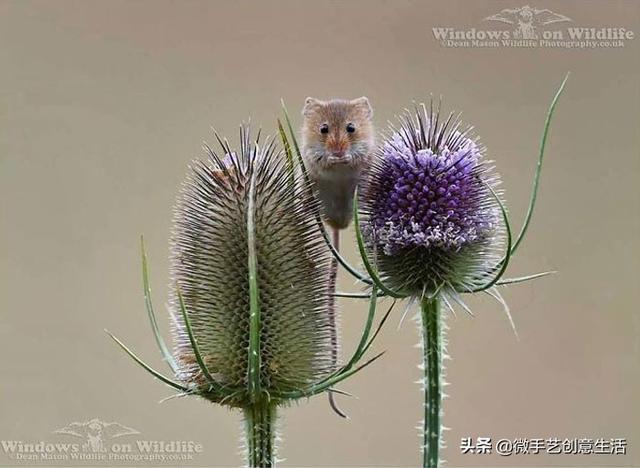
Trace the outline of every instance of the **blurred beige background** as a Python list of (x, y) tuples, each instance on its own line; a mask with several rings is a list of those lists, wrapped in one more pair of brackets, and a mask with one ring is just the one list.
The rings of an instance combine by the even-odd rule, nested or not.
[[(144, 311), (137, 237), (146, 234), (154, 297), (166, 331), (167, 242), (173, 201), (187, 162), (200, 155), (202, 140), (213, 141), (210, 125), (235, 139), (238, 122), (250, 117), (272, 133), (282, 96), (296, 116), (305, 96), (370, 97), (379, 127), (413, 100), (443, 94), (447, 108), (460, 109), (477, 130), (501, 171), (514, 224), (519, 227), (525, 210), (543, 121), (548, 103), (566, 71), (573, 72), (553, 123), (537, 210), (529, 236), (510, 267), (511, 277), (555, 268), (557, 276), (507, 288), (505, 293), (522, 339), (517, 343), (499, 306), (486, 296), (470, 299), (476, 318), (460, 313), (450, 323), (449, 397), (445, 409), (448, 466), (640, 466), (640, 320), (638, 316), (640, 257), (640, 136), (640, 37), (620, 48), (587, 50), (443, 48), (432, 36), (431, 27), (510, 29), (509, 25), (481, 21), (505, 7), (522, 7), (525, 1), (270, 1), (266, 2), (162, 1), (0, 1), (0, 440), (73, 441), (51, 432), (68, 424), (97, 418), (134, 427), (148, 440), (195, 440), (205, 448), (192, 465), (239, 465), (241, 416), (192, 398), (157, 403), (172, 392), (134, 365), (102, 332), (108, 327), (157, 368), (162, 368)], [(401, 306), (377, 345), (389, 351), (380, 362), (342, 386), (360, 399), (339, 398), (352, 420), (339, 420), (321, 396), (282, 412), (282, 466), (412, 466), (419, 463), (417, 424), (421, 417), (416, 326), (409, 320), (396, 332)], [(461, 455), (460, 440), (464, 436), (502, 438), (627, 438), (627, 456), (569, 455)], [(539, 1), (534, 4), (572, 18), (575, 26), (616, 26), (640, 32), (640, 4), (634, 1)], [(363, 302), (342, 302), (345, 348), (352, 349), (364, 315)], [(22, 466), (18, 463), (0, 452), (0, 465)], [(347, 256), (357, 261), (350, 232)], [(357, 288), (345, 275), (341, 289)]]

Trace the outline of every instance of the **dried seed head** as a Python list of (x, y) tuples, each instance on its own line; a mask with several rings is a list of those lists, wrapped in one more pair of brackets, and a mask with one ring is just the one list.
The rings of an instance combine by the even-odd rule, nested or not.
[[(209, 149), (208, 159), (193, 161), (182, 188), (175, 211), (171, 253), (171, 279), (181, 292), (187, 314), (204, 364), (216, 383), (225, 389), (223, 393), (206, 393), (208, 382), (199, 366), (183, 319), (176, 287), (171, 288), (170, 304), (174, 318), (175, 354), (179, 365), (178, 380), (211, 400), (234, 406), (244, 406), (251, 397), (247, 392), (248, 382), (250, 326), (249, 255), (248, 216), (253, 216), (260, 320), (259, 327), (260, 387), (273, 398), (277, 393), (302, 389), (331, 372), (329, 323), (325, 311), (327, 301), (328, 251), (315, 222), (318, 207), (287, 164), (272, 140), (263, 146), (250, 142), (249, 131), (242, 129), (240, 150), (235, 152), (221, 142), (225, 156), (221, 158)], [(253, 196), (253, 213), (248, 207)]]

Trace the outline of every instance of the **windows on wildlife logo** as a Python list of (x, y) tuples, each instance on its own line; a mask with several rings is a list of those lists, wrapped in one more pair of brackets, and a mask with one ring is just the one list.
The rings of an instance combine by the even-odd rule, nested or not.
[(84, 422), (73, 422), (52, 432), (56, 435), (56, 440), (25, 441), (21, 440), (4, 440), (0, 441), (2, 451), (6, 457), (14, 462), (22, 462), (29, 465), (58, 461), (69, 462), (78, 462), (85, 465), (89, 462), (108, 462), (112, 464), (129, 464), (133, 462), (170, 463), (176, 465), (193, 460), (195, 456), (203, 452), (202, 444), (188, 440), (148, 440), (139, 438), (141, 433), (137, 430), (116, 422), (106, 422), (95, 418)]
[(612, 26), (596, 26), (592, 27), (576, 26), (571, 18), (544, 8), (540, 9), (526, 5), (519, 8), (506, 8), (497, 13), (488, 16), (483, 19), (488, 28), (475, 28), (459, 29), (451, 27), (432, 27), (433, 37), (440, 42), (441, 46), (451, 48), (497, 48), (502, 47), (525, 48), (553, 48), (576, 49), (619, 48), (635, 38), (635, 32), (624, 27)]

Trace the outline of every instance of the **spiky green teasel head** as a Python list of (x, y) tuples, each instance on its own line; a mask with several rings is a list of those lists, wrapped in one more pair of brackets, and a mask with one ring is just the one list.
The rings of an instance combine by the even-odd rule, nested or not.
[(388, 287), (405, 295), (429, 294), (443, 288), (453, 291), (466, 292), (485, 282), (493, 272), (504, 250), (504, 229), (499, 202), (495, 191), (500, 181), (490, 162), (484, 159), (484, 149), (471, 133), (472, 127), (463, 129), (458, 118), (452, 114), (445, 120), (440, 118), (439, 112), (423, 105), (412, 113), (408, 111), (400, 118), (400, 129), (392, 128), (381, 147), (362, 200), (364, 214), (363, 233), (370, 249), (375, 251), (377, 266)]
[[(305, 388), (331, 373), (329, 321), (325, 311), (327, 301), (328, 251), (315, 222), (319, 207), (309, 191), (299, 189), (303, 186), (271, 139), (263, 145), (250, 141), (248, 130), (242, 129), (240, 151), (233, 151), (226, 142), (222, 142), (223, 158), (208, 148), (208, 158), (191, 164), (176, 205), (171, 243), (171, 282), (170, 308), (175, 319), (173, 332), (177, 365), (176, 377), (181, 384), (212, 401), (244, 408), (261, 393), (277, 403), (281, 394)], [(195, 353), (192, 338), (197, 345), (201, 363)]]
[[(392, 309), (387, 311), (374, 333), (372, 328), (377, 304), (376, 288), (372, 292), (366, 321), (359, 343), (350, 359), (338, 366), (335, 360), (335, 327), (327, 311), (329, 296), (329, 250), (324, 235), (319, 206), (305, 171), (297, 176), (286, 134), (279, 121), (279, 131), (284, 144), (284, 153), (276, 148), (275, 140), (252, 142), (248, 128), (241, 126), (239, 151), (235, 151), (215, 134), (223, 150), (221, 157), (207, 146), (208, 158), (192, 162), (176, 203), (171, 241), (171, 261), (170, 310), (173, 320), (174, 350), (170, 351), (162, 336), (152, 303), (147, 257), (142, 241), (142, 275), (146, 309), (157, 345), (163, 358), (175, 376), (175, 381), (149, 365), (113, 334), (106, 332), (135, 362), (160, 381), (184, 395), (197, 395), (215, 403), (241, 409), (245, 420), (246, 459), (250, 467), (273, 467), (277, 461), (275, 427), (278, 406), (325, 392), (341, 392), (333, 387), (380, 358), (383, 352), (361, 363)], [(292, 138), (293, 130), (287, 119)]]

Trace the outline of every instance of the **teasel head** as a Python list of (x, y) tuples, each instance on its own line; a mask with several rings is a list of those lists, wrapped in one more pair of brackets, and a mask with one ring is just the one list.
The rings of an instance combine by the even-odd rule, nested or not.
[(515, 328), (507, 305), (497, 289), (499, 285), (523, 282), (552, 273), (546, 272), (518, 278), (502, 279), (510, 260), (526, 234), (535, 207), (546, 141), (554, 109), (568, 79), (568, 73), (555, 94), (547, 113), (529, 205), (523, 225), (515, 240), (512, 239), (511, 226), (499, 189), (500, 179), (491, 163), (484, 156), (485, 150), (473, 133), (473, 127), (462, 127), (460, 118), (452, 113), (444, 120), (441, 116), (439, 103), (436, 111), (423, 105), (402, 114), (399, 127), (392, 126), (380, 148), (370, 173), (370, 178), (354, 205), (354, 224), (361, 257), (369, 278), (356, 271), (358, 278), (396, 299), (410, 298), (407, 312), (415, 299), (419, 299), (423, 378), (424, 416), (420, 430), (423, 467), (435, 468), (441, 465), (440, 450), (444, 445), (441, 400), (446, 396), (443, 391), (445, 371), (444, 360), (448, 358), (446, 331), (448, 327), (442, 316), (441, 307), (443, 303), (453, 312), (452, 301), (471, 314), (461, 297), (462, 293), (483, 292), (493, 297), (502, 305), (515, 333)]
[[(461, 293), (489, 290), (503, 274), (509, 260), (511, 248), (511, 235), (506, 211), (496, 191), (500, 181), (491, 163), (484, 158), (484, 149), (473, 135), (471, 127), (463, 128), (459, 118), (452, 113), (445, 119), (440, 118), (440, 103), (435, 113), (431, 104), (428, 110), (424, 104), (401, 116), (399, 128), (392, 127), (381, 146), (360, 200), (364, 217), (354, 208), (355, 226), (362, 258), (374, 284), (394, 298), (411, 297), (407, 311), (416, 299), (420, 300), (420, 329), (422, 337), (423, 363), (424, 418), (421, 431), (423, 467), (440, 467), (439, 451), (444, 446), (441, 401), (443, 394), (447, 340), (445, 334), (447, 327), (441, 316), (441, 301), (450, 306), (453, 300), (470, 312), (460, 297)], [(500, 298), (499, 293), (490, 292)]]
[[(223, 142), (225, 154), (222, 158), (210, 150), (208, 159), (193, 161), (175, 210), (171, 250), (171, 308), (176, 319), (173, 331), (179, 382), (198, 390), (206, 399), (231, 406), (242, 407), (256, 398), (269, 397), (276, 399), (279, 394), (304, 388), (331, 372), (330, 359), (329, 325), (325, 312), (327, 300), (328, 250), (315, 225), (316, 202), (304, 191), (296, 190), (296, 184), (291, 184), (292, 173), (271, 139), (262, 146), (250, 143), (248, 131), (243, 131), (241, 149), (236, 153)], [(205, 366), (198, 364), (185, 322), (187, 316)], [(215, 389), (211, 392), (205, 391), (213, 380)], [(183, 304), (186, 311), (186, 317), (181, 312)]]
[(483, 286), (498, 271), (506, 241), (502, 202), (498, 199), (500, 179), (491, 162), (484, 157), (485, 150), (473, 133), (473, 127), (464, 127), (458, 116), (452, 113), (444, 120), (440, 114), (440, 103), (435, 113), (432, 104), (427, 108), (423, 103), (412, 112), (406, 111), (399, 119), (399, 127), (391, 127), (381, 146), (371, 171), (370, 178), (361, 196), (362, 231), (369, 252), (374, 255), (379, 275), (387, 287), (403, 296), (417, 296), (432, 295), (439, 291), (454, 294), (471, 291)]
[(247, 463), (251, 466), (273, 466), (275, 462), (275, 421), (277, 408), (324, 391), (334, 391), (333, 386), (375, 360), (379, 355), (360, 365), (360, 360), (372, 343), (369, 333), (375, 310), (375, 296), (372, 301), (361, 344), (348, 362), (338, 367), (331, 363), (331, 323), (327, 314), (329, 251), (317, 223), (320, 218), (319, 206), (307, 181), (296, 174), (290, 155), (278, 150), (274, 139), (252, 141), (248, 127), (240, 130), (240, 147), (236, 150), (215, 134), (222, 150), (218, 153), (206, 145), (207, 158), (193, 161), (180, 191), (174, 213), (171, 247), (169, 302), (172, 317), (173, 353), (161, 336), (151, 300), (146, 255), (143, 247), (143, 278), (146, 306), (157, 343), (176, 380), (166, 377), (146, 364), (113, 335), (114, 340), (135, 360), (154, 376), (184, 395), (197, 395), (213, 403), (242, 410), (246, 424)]

